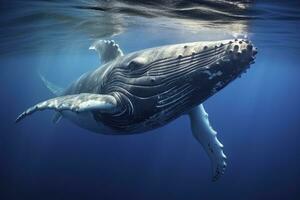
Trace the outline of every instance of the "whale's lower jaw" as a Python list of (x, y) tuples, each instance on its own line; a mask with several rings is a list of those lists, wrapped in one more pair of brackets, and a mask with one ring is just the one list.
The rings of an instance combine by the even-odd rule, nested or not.
[(208, 98), (216, 93), (248, 69), (251, 63), (253, 63), (255, 52), (253, 45), (249, 41), (243, 40), (228, 40), (208, 43), (192, 43), (174, 47), (185, 49), (182, 51), (173, 51), (172, 57), (156, 59), (154, 61), (143, 63), (149, 57), (153, 57), (161, 52), (162, 55), (167, 54), (172, 47), (166, 47), (166, 49), (155, 49), (148, 52), (144, 52), (141, 56), (130, 58), (135, 62), (128, 62), (128, 66), (116, 67), (111, 69), (105, 78), (105, 83), (102, 89), (103, 93), (109, 93), (116, 96), (123, 108), (118, 115), (103, 114), (97, 111), (93, 112), (95, 120), (96, 120), (117, 131), (124, 132), (141, 132), (162, 126), (177, 118), (203, 102)]

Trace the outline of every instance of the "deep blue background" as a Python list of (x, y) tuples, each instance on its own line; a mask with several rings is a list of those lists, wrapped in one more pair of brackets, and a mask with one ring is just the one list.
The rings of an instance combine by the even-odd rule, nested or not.
[[(36, 113), (19, 124), (14, 124), (14, 120), (21, 111), (37, 102), (51, 97), (51, 93), (44, 87), (36, 71), (41, 70), (50, 80), (63, 86), (72, 81), (82, 73), (99, 65), (97, 55), (87, 51), (88, 41), (85, 49), (75, 49), (58, 51), (47, 54), (30, 54), (1, 56), (0, 91), (0, 118), (1, 122), (0, 145), (0, 199), (144, 199), (243, 199), (299, 199), (300, 165), (300, 77), (300, 45), (299, 40), (289, 39), (287, 32), (297, 33), (300, 27), (299, 21), (255, 21), (251, 22), (251, 39), (259, 49), (256, 62), (247, 73), (210, 99), (204, 104), (220, 140), (224, 145), (224, 150), (228, 158), (228, 166), (225, 174), (218, 182), (211, 182), (211, 167), (208, 157), (192, 135), (188, 118), (184, 116), (164, 127), (144, 134), (128, 136), (108, 136), (95, 134), (82, 129), (65, 120), (56, 125), (51, 123), (52, 112), (48, 111)], [(164, 44), (188, 41), (195, 41), (204, 37), (194, 34), (169, 37), (171, 32), (157, 33), (141, 28), (114, 38), (126, 52)], [(282, 34), (263, 34), (271, 27), (282, 27)]]

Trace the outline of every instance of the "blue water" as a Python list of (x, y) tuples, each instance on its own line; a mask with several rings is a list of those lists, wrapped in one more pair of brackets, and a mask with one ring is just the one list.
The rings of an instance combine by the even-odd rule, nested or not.
[[(262, 1), (255, 2), (245, 11), (229, 10), (224, 21), (224, 14), (229, 8), (227, 4), (211, 4), (211, 0), (199, 5), (194, 1), (175, 3), (169, 5), (167, 1), (162, 4), (155, 1), (150, 5), (141, 4), (142, 1), (131, 2), (115, 1), (115, 9), (102, 9), (100, 1), (81, 1), (93, 4), (95, 10), (78, 5), (79, 0), (65, 5), (58, 1), (32, 1), (24, 3), (11, 2), (0, 7), (1, 11), (0, 46), (1, 83), (0, 112), (1, 125), (0, 142), (0, 200), (35, 199), (136, 199), (140, 200), (169, 199), (300, 199), (300, 92), (300, 68), (299, 64), (300, 46), (300, 7), (297, 1), (280, 2)], [(33, 104), (52, 97), (39, 78), (38, 71), (53, 82), (64, 87), (83, 73), (101, 65), (96, 54), (88, 50), (89, 45), (97, 38), (113, 38), (126, 53), (145, 48), (167, 44), (194, 41), (224, 39), (247, 35), (260, 50), (255, 63), (246, 74), (209, 99), (204, 104), (228, 158), (226, 174), (216, 182), (211, 182), (211, 168), (209, 159), (198, 142), (193, 138), (186, 115), (161, 128), (143, 134), (127, 136), (111, 136), (96, 134), (82, 129), (64, 119), (58, 124), (52, 124), (52, 111), (47, 111), (36, 113), (18, 124), (13, 123), (18, 114)], [(203, 6), (213, 8), (224, 13), (220, 16), (214, 12), (200, 12)], [(219, 23), (214, 20), (222, 19)], [(133, 9), (128, 11), (124, 7)], [(150, 16), (144, 14), (146, 10)]]

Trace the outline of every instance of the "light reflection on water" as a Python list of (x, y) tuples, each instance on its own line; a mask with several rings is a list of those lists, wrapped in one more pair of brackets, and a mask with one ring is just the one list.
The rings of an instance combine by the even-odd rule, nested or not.
[[(289, 4), (282, 5), (280, 2), (274, 2), (271, 5), (265, 2), (255, 3), (251, 1), (214, 1), (210, 0), (202, 1), (181, 1), (177, 0), (171, 1), (117, 1), (98, 0), (84, 1), (80, 0), (72, 1), (52, 1), (41, 0), (37, 1), (26, 1), (8, 2), (2, 10), (2, 17), (0, 21), (1, 26), (0, 31), (0, 43), (1, 45), (0, 54), (9, 54), (33, 52), (40, 52), (41, 48), (55, 51), (59, 49), (64, 49), (75, 44), (78, 48), (82, 48), (96, 39), (103, 38), (108, 38), (140, 28), (163, 33), (172, 30), (173, 35), (184, 33), (184, 34), (215, 35), (214, 38), (226, 38), (244, 36), (250, 36), (254, 34), (253, 30), (248, 26), (255, 22), (257, 26), (261, 26), (261, 32), (255, 32), (259, 40), (264, 40), (267, 45), (284, 45), (282, 42), (276, 43), (271, 38), (280, 37), (288, 37), (291, 44), (299, 42), (299, 38), (298, 34), (289, 29), (282, 30), (282, 25), (278, 26), (278, 22), (285, 21), (286, 26), (293, 24), (298, 27), (300, 15), (296, 8), (299, 3), (293, 1)], [(274, 23), (269, 23), (268, 27), (264, 27), (266, 20)]]
[(253, 17), (246, 13), (251, 4), (247, 3), (232, 2), (228, 3), (224, 1), (204, 1), (200, 3), (196, 1), (154, 1), (150, 3), (145, 3), (142, 1), (83, 1), (78, 0), (70, 2), (54, 1), (43, 1), (27, 1), (15, 3), (3, 10), (4, 14), (1, 20), (0, 39), (1, 48), (0, 54), (6, 54), (22, 52), (30, 52), (41, 51), (42, 46), (52, 50), (62, 49), (75, 43), (79, 48), (84, 46), (86, 42), (101, 38), (106, 38), (121, 34), (137, 27), (143, 27), (155, 29), (156, 31), (163, 32), (167, 30), (172, 30), (174, 34), (183, 30), (187, 33), (191, 33), (207, 35), (213, 31), (222, 33), (227, 37), (234, 35), (247, 34), (247, 19)]

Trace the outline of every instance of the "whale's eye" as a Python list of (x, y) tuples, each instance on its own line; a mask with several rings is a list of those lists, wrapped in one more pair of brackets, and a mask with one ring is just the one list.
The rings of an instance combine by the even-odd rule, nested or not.
[(135, 61), (130, 61), (128, 65), (128, 68), (133, 69), (135, 69), (138, 65), (139, 67), (139, 63)]
[(136, 58), (135, 58), (129, 62), (127, 66), (128, 66), (129, 69), (134, 70), (144, 65), (146, 61), (145, 60), (144, 58), (140, 57)]

